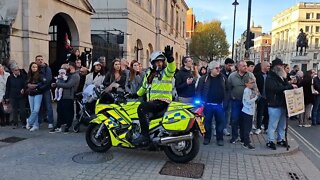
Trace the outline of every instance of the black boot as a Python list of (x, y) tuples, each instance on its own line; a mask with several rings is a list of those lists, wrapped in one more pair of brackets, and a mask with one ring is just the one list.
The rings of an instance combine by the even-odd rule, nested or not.
[(144, 135), (140, 134), (138, 138), (132, 140), (132, 143), (137, 146), (140, 145), (144, 145), (142, 146), (148, 145), (149, 141), (149, 137), (147, 137)]

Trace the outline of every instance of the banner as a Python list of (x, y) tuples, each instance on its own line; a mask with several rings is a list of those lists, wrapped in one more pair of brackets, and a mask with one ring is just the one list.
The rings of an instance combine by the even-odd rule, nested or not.
[(285, 95), (287, 110), (289, 118), (290, 117), (303, 113), (305, 111), (304, 100), (304, 96), (303, 89), (302, 87), (300, 88), (290, 90), (286, 90), (284, 91)]

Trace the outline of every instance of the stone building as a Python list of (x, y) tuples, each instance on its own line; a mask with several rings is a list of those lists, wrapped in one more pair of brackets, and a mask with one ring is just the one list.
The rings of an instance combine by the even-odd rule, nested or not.
[[(247, 31), (244, 31), (241, 35), (240, 39), (235, 43), (235, 52), (234, 58), (236, 62), (242, 60), (249, 60), (255, 62), (255, 58), (254, 43), (254, 39), (261, 36), (263, 34), (262, 31), (262, 27), (258, 25), (259, 26), (255, 26), (253, 20), (250, 29), (250, 34), (252, 34), (252, 37), (249, 39), (253, 42), (252, 43), (250, 43), (251, 48), (250, 46), (247, 52), (245, 46)], [(256, 63), (258, 63), (257, 61)]]
[(88, 0), (1, 0), (0, 3), (0, 47), (0, 57), (2, 61), (8, 60), (8, 58), (15, 61), (23, 68), (27, 69), (30, 62), (34, 61), (35, 56), (39, 54), (43, 55), (53, 69), (58, 68), (65, 60), (66, 55), (65, 50), (66, 36), (70, 41), (72, 48), (79, 48), (81, 52), (86, 48), (91, 48), (90, 25), (90, 17), (94, 12), (94, 11)]
[(92, 34), (101, 34), (109, 32), (115, 33), (120, 35), (124, 35), (124, 41), (122, 46), (123, 50), (122, 57), (129, 60), (136, 59), (143, 64), (144, 67), (147, 67), (150, 54), (155, 50), (163, 50), (166, 45), (171, 45), (174, 49), (174, 56), (177, 60), (178, 66), (181, 62), (181, 58), (186, 54), (186, 43), (185, 36), (186, 16), (188, 7), (184, 0), (110, 0), (90, 0), (91, 3), (95, 10), (96, 14), (92, 18)]
[[(313, 68), (318, 68), (318, 64), (320, 59), (319, 52), (320, 26), (320, 3), (299, 3), (281, 12), (273, 17), (272, 24), (272, 43), (271, 58), (273, 59), (276, 57), (283, 59), (285, 63), (288, 63), (292, 66), (296, 64), (301, 65), (301, 69), (305, 71), (305, 70)], [(307, 53), (302, 56), (297, 55), (296, 50), (297, 37), (300, 32), (300, 28), (307, 34), (308, 44), (309, 48), (307, 49)]]
[(262, 33), (262, 34), (254, 39), (254, 46), (249, 50), (251, 50), (250, 59), (251, 60), (257, 64), (263, 61), (267, 61), (270, 62), (271, 44), (271, 36), (270, 34)]

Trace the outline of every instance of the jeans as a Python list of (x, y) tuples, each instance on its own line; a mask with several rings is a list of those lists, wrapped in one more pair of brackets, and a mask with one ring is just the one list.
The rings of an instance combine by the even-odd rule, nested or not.
[(72, 124), (74, 117), (74, 101), (71, 99), (61, 99), (57, 104), (57, 123), (55, 127), (56, 128), (60, 128), (62, 124), (67, 124), (66, 127), (66, 129), (69, 129), (72, 125)]
[(28, 96), (28, 97), (30, 108), (31, 113), (28, 119), (28, 122), (30, 126), (39, 127), (39, 125), (38, 116), (41, 104), (41, 103), (43, 96), (41, 93), (40, 95), (30, 96)]
[[(239, 134), (238, 129), (239, 131), (239, 121), (241, 117), (241, 113), (242, 111), (243, 105), (241, 100), (232, 100), (231, 103), (231, 118), (232, 134), (232, 139), (235, 140), (238, 138)], [(240, 136), (241, 140), (242, 139), (244, 138)]]
[[(267, 102), (265, 98), (260, 98), (257, 103), (257, 114), (256, 118), (257, 122), (257, 127), (255, 128), (260, 129), (261, 129), (262, 122), (264, 124), (264, 128), (267, 129), (268, 127), (268, 123), (269, 119), (268, 110)], [(262, 118), (263, 116), (263, 120)]]
[(316, 95), (315, 98), (315, 99), (312, 111), (312, 124), (320, 123), (320, 95)]
[[(53, 111), (51, 99), (51, 94), (50, 90), (46, 90), (48, 91), (43, 92), (42, 96), (43, 95), (42, 101), (43, 99), (43, 104), (45, 105), (46, 113), (47, 111), (48, 120), (48, 124), (53, 124)], [(40, 117), (39, 115), (39, 122), (41, 122)]]
[(207, 104), (204, 106), (204, 110), (205, 120), (204, 118), (205, 128), (206, 132), (204, 138), (210, 140), (212, 136), (212, 121), (213, 117), (215, 118), (216, 126), (215, 131), (216, 129), (216, 140), (223, 140), (223, 131), (225, 122), (224, 109), (222, 104), (213, 105), (211, 104)]
[(282, 107), (278, 107), (276, 108), (272, 107), (268, 107), (269, 119), (268, 132), (267, 137), (268, 135), (268, 141), (270, 142), (274, 142), (275, 138), (275, 131), (277, 131), (277, 140), (278, 142), (285, 139), (285, 135), (286, 119), (286, 109)]
[(244, 143), (244, 145), (247, 145), (251, 143), (249, 135), (250, 135), (250, 130), (251, 132), (252, 128), (253, 115), (245, 114), (247, 113), (242, 112), (242, 118), (241, 118), (239, 123), (240, 125), (240, 134), (242, 134), (243, 139), (241, 139)]

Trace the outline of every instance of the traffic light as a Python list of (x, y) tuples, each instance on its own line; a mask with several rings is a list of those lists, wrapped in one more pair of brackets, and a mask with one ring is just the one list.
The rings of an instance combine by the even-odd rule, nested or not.
[[(254, 42), (253, 39), (255, 38), (255, 34), (250, 31), (249, 34), (249, 38), (246, 38), (248, 39), (244, 42), (245, 46), (246, 49), (250, 49), (249, 48), (254, 46)], [(249, 42), (247, 45), (247, 40), (249, 40)]]

